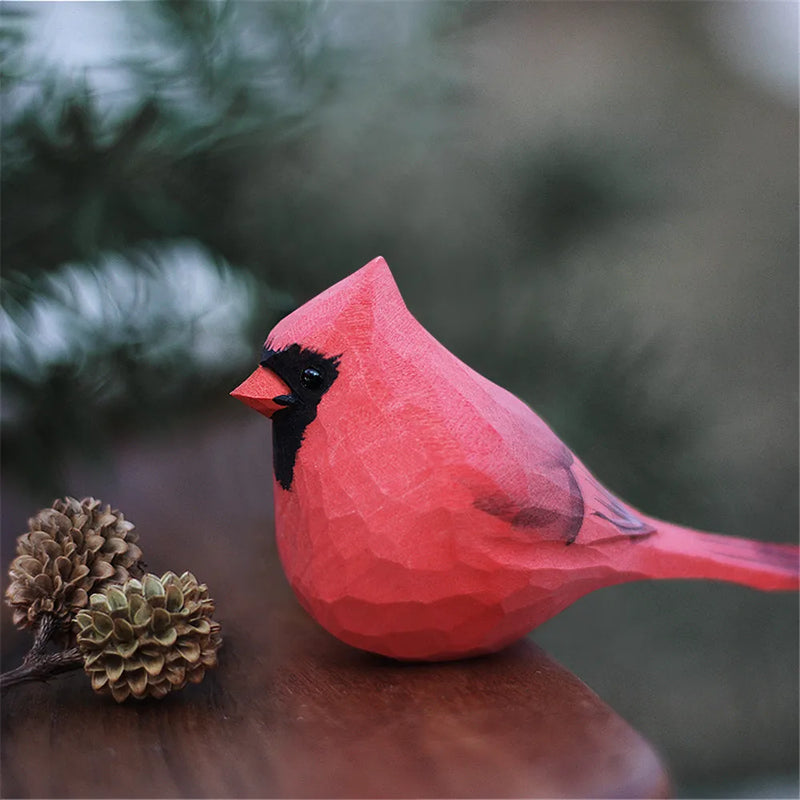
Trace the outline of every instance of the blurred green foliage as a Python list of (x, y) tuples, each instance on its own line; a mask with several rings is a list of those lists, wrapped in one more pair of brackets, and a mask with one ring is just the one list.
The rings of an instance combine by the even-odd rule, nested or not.
[[(238, 309), (255, 353), (265, 330), (292, 306), (288, 295), (273, 292), (270, 286), (292, 289), (303, 283), (285, 241), (301, 234), (314, 248), (313, 230), (325, 227), (302, 183), (276, 185), (254, 212), (266, 237), (256, 255), (244, 245), (240, 219), (229, 211), (254, 162), (266, 171), (296, 159), (338, 82), (369, 69), (377, 54), (335, 35), (336, 14), (321, 3), (163, 2), (126, 4), (124, 11), (135, 38), (146, 43), (143, 57), (128, 57), (108, 65), (129, 87), (113, 103), (83, 75), (62, 74), (26, 56), (27, 35), (36, 23), (34, 9), (18, 4), (3, 7), (2, 263), (3, 345), (3, 459), (5, 472), (38, 487), (55, 487), (65, 458), (100, 454), (112, 431), (162, 423), (215, 399), (247, 364), (241, 352), (203, 371), (179, 325), (165, 326), (166, 318), (180, 315), (180, 296), (165, 297), (159, 280), (139, 282), (137, 307), (116, 296), (107, 266), (109, 254), (121, 253), (133, 267), (165, 280), (171, 268), (153, 244), (186, 240), (203, 243), (215, 265), (247, 287), (248, 302)], [(108, 317), (89, 348), (66, 347), (59, 358), (36, 358), (43, 319), (59, 302), (78, 324), (63, 327), (63, 336), (80, 339), (83, 292), (63, 269), (77, 262), (86, 281), (106, 286), (106, 296), (92, 296), (93, 306), (125, 306), (127, 314), (160, 305), (145, 326), (131, 326), (124, 314)], [(165, 356), (164, 337), (173, 343)]]
[[(460, 109), (469, 99), (444, 46), (450, 31), (481, 19), (480, 7), (455, 4), (329, 4), (313, 2), (162, 2), (125, 4), (125, 16), (140, 55), (122, 55), (110, 66), (122, 88), (103, 94), (88, 77), (45, 67), (25, 56), (30, 9), (16, 4), (4, 10), (3, 247), (3, 470), (37, 487), (54, 488), (69, 457), (100, 457), (112, 433), (168, 423), (218, 400), (249, 365), (251, 353), (242, 347), (213, 363), (199, 364), (184, 332), (193, 325), (176, 294), (163, 291), (177, 242), (196, 242), (206, 251), (196, 267), (228, 276), (218, 287), (220, 306), (231, 298), (238, 277), (250, 302), (240, 303), (238, 337), (252, 341), (252, 354), (275, 318), (341, 274), (340, 264), (353, 268), (377, 253), (413, 256), (414, 238), (390, 210), (364, 218), (342, 211), (338, 180), (308, 174), (326, 139), (365, 139), (361, 170), (398, 159), (398, 169), (416, 169), (429, 158), (426, 148), (451, 149)], [(668, 452), (677, 460), (690, 432), (682, 413), (640, 404), (651, 361), (624, 341), (609, 344), (599, 358), (571, 350), (553, 339), (547, 314), (525, 315), (524, 343), (511, 351), (484, 335), (463, 343), (477, 367), (531, 399), (571, 445), (591, 458), (598, 431), (621, 449), (600, 454), (613, 485), (646, 491), (653, 447), (658, 449), (660, 484), (677, 488), (695, 478), (690, 468), (669, 469)], [(505, 257), (511, 275), (545, 291), (570, 247), (609, 227), (623, 226), (654, 201), (627, 153), (613, 152), (598, 142), (559, 140), (513, 156), (513, 176), (506, 176), (511, 200), (507, 253), (498, 255), (494, 238), (484, 245), (465, 227), (459, 271), (468, 276), (480, 261)], [(84, 291), (74, 285), (76, 264), (86, 280), (107, 287), (107, 298), (94, 294), (90, 302), (123, 310), (113, 315), (100, 313), (101, 326), (62, 325), (60, 335), (94, 343), (41, 358), (43, 313), (58, 303), (79, 322), (89, 311)], [(136, 284), (137, 304), (114, 295), (131, 292), (108, 272), (114, 254), (153, 279)], [(445, 223), (447, 210), (433, 212), (430, 224)], [(633, 456), (626, 443), (634, 436), (639, 443)], [(520, 378), (518, 363), (531, 365)]]
[[(81, 79), (19, 66), (5, 81), (6, 100), (32, 85), (34, 95), (18, 112), (5, 116), (3, 166), (6, 224), (2, 253), (6, 271), (51, 269), (71, 259), (90, 260), (106, 249), (123, 248), (144, 240), (184, 236), (200, 239), (231, 259), (237, 256), (231, 221), (221, 216), (249, 163), (263, 153), (265, 142), (278, 159), (280, 148), (295, 145), (309, 121), (309, 112), (320, 102), (336, 76), (339, 54), (322, 41), (313, 48), (307, 42), (320, 38), (320, 5), (303, 3), (236, 4), (211, 2), (163, 2), (128, 5), (126, 11), (156, 56), (109, 66), (124, 73), (134, 89), (118, 118), (108, 118), (107, 101)], [(251, 53), (238, 45), (245, 25), (255, 20), (273, 40), (261, 53)]]

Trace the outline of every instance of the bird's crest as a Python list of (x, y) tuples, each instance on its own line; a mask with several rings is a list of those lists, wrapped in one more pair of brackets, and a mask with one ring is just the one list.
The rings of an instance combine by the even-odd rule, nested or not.
[(378, 256), (360, 269), (332, 286), (280, 321), (270, 334), (270, 347), (277, 349), (300, 343), (325, 353), (335, 353), (357, 350), (372, 343), (377, 331), (392, 331), (394, 336), (400, 335), (411, 319), (386, 261)]

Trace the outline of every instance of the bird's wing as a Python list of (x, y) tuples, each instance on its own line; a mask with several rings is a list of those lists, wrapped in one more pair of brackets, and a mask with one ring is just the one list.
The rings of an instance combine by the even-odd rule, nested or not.
[(495, 417), (494, 429), (509, 446), (503, 457), (476, 470), (470, 483), (474, 508), (509, 522), (513, 529), (541, 540), (588, 544), (627, 537), (647, 536), (655, 531), (649, 522), (603, 487), (531, 408), (502, 388), (492, 385), (492, 391), (498, 404), (505, 408), (504, 422), (498, 423), (499, 417)]
[(656, 532), (656, 528), (650, 523), (649, 519), (635, 510), (618, 498), (599, 482), (579, 460), (573, 457), (573, 462), (570, 469), (576, 484), (583, 498), (584, 508), (584, 519), (580, 532), (580, 540), (585, 544), (615, 539), (622, 537), (633, 538), (646, 537)]
[(515, 487), (506, 482), (501, 486), (484, 473), (478, 477), (472, 476), (469, 482), (475, 508), (505, 521), (515, 530), (541, 540), (585, 545), (623, 538), (650, 536), (656, 530), (644, 517), (639, 515), (596, 481), (581, 463), (574, 459), (565, 446), (565, 457), (558, 462), (528, 464), (526, 485)]

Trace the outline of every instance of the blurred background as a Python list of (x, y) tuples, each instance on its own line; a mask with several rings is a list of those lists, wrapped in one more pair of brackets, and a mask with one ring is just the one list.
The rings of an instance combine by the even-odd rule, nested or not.
[[(268, 458), (269, 426), (226, 395), (255, 364), (267, 331), (283, 314), (380, 253), (387, 258), (412, 313), (455, 354), (529, 402), (607, 485), (643, 511), (697, 527), (777, 541), (796, 541), (798, 512), (798, 70), (798, 8), (795, 3), (192, 2), (4, 3), (2, 9), (2, 476), (2, 560), (7, 565), (28, 517), (57, 496), (94, 494), (122, 509), (142, 531), (187, 514), (223, 520), (248, 502), (266, 518), (271, 514)], [(591, 595), (533, 633), (533, 638), (593, 688), (664, 753), (681, 796), (791, 797), (798, 794), (798, 599), (720, 585), (663, 583), (622, 586)], [(15, 658), (25, 646), (3, 608), (3, 655)]]

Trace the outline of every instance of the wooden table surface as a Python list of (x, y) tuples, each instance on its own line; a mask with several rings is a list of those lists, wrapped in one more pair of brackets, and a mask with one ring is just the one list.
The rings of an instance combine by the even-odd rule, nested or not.
[[(45, 683), (21, 685), (5, 691), (2, 704), (2, 797), (665, 797), (670, 789), (665, 770), (649, 744), (576, 678), (528, 640), (490, 657), (440, 664), (403, 664), (352, 649), (325, 633), (300, 609), (282, 574), (274, 549), (268, 500), (258, 498), (260, 520), (247, 511), (254, 498), (231, 496), (229, 509), (213, 505), (213, 475), (185, 485), (186, 494), (197, 493), (198, 510), (190, 514), (152, 512), (147, 529), (138, 521), (145, 557), (154, 571), (190, 569), (211, 588), (224, 638), (219, 667), (201, 683), (160, 701), (118, 704), (94, 693), (80, 670)], [(115, 486), (134, 504), (139, 480), (163, 490), (177, 473), (134, 460), (115, 474)], [(30, 640), (13, 631), (7, 608), (3, 614), (3, 669), (16, 665)], [(4, 558), (9, 559), (8, 531), (4, 531)], [(125, 511), (122, 500), (107, 498)]]

